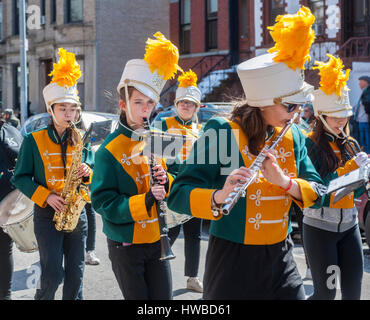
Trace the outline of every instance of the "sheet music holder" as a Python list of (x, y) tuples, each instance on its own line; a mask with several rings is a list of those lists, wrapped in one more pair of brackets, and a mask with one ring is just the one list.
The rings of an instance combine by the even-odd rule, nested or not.
[(152, 131), (150, 134), (146, 133), (145, 138), (146, 142), (146, 146), (144, 147), (143, 154), (148, 155), (151, 153), (161, 158), (170, 159), (175, 159), (182, 148), (186, 141), (190, 139), (184, 135), (176, 134), (172, 134), (160, 131)]
[(329, 184), (326, 194), (330, 194), (336, 192), (333, 200), (333, 204), (335, 203), (353, 191), (366, 184), (369, 180), (369, 175), (370, 171), (368, 166), (364, 166), (366, 167), (361, 167), (331, 181)]

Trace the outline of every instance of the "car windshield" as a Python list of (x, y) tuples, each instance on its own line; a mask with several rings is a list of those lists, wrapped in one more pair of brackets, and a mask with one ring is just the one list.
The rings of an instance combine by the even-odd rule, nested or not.
[[(77, 125), (77, 127), (83, 130), (87, 130), (93, 122), (94, 124), (92, 129), (91, 140), (92, 145), (98, 145), (102, 143), (109, 133), (113, 131), (116, 127), (118, 120), (119, 116), (115, 114), (104, 113), (98, 112), (87, 112), (83, 111), (81, 117), (81, 121)], [(21, 128), (21, 134), (24, 136), (34, 131), (38, 130), (47, 126), (51, 121), (50, 115), (46, 113), (36, 115), (32, 116), (26, 120), (25, 124)]]

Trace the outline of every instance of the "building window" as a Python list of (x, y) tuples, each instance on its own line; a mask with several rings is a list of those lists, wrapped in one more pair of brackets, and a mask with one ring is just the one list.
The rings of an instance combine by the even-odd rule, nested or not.
[(183, 53), (190, 53), (190, 37), (191, 15), (191, 0), (181, 0), (180, 3), (180, 52)]
[(315, 23), (313, 24), (313, 28), (315, 32), (316, 36), (322, 36), (324, 35), (325, 15), (325, 1), (323, 0), (313, 0), (309, 1), (309, 8), (311, 9), (312, 13), (315, 17)]
[(241, 17), (240, 22), (240, 26), (241, 30), (240, 31), (241, 37), (242, 39), (247, 38), (249, 33), (248, 22), (248, 16), (249, 12), (248, 9), (248, 5), (247, 0), (241, 0), (241, 14), (240, 12)]
[(66, 3), (66, 19), (67, 23), (80, 22), (84, 21), (83, 20), (83, 1), (81, 0), (67, 0)]
[(206, 9), (207, 15), (206, 32), (207, 50), (215, 49), (218, 47), (217, 36), (218, 11), (218, 0), (206, 0), (207, 2), (207, 11)]
[(50, 8), (50, 22), (51, 24), (56, 23), (56, 13), (57, 11), (56, 0), (51, 0), (50, 3), (51, 7)]
[(41, 0), (41, 17), (40, 22), (43, 27), (46, 23), (46, 0)]
[(276, 18), (278, 15), (282, 15), (285, 13), (284, 4), (284, 0), (271, 0), (270, 20), (270, 26), (274, 25), (276, 20)]
[(12, 20), (13, 27), (13, 35), (19, 35), (20, 28), (19, 23), (19, 0), (13, 0), (12, 5), (12, 9), (13, 15), (12, 13), (13, 21)]

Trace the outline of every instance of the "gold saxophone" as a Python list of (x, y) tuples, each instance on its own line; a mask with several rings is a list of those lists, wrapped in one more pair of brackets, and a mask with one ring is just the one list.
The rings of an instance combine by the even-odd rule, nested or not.
[(71, 232), (76, 228), (80, 215), (86, 203), (90, 202), (88, 188), (81, 184), (81, 178), (77, 178), (77, 171), (81, 164), (82, 156), (86, 134), (84, 138), (82, 138), (80, 133), (76, 128), (72, 122), (71, 125), (71, 129), (78, 135), (78, 142), (75, 149), (72, 152), (72, 159), (61, 196), (65, 201), (65, 206), (63, 211), (55, 211), (53, 219), (55, 223), (55, 227), (58, 231)]

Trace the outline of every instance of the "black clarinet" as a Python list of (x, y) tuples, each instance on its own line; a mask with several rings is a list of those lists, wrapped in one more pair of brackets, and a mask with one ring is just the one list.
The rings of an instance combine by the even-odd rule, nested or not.
[[(168, 230), (165, 219), (165, 214), (166, 216), (165, 210), (166, 206), (164, 200), (157, 200), (156, 198), (155, 203), (156, 207), (158, 216), (158, 221), (160, 232), (161, 251), (161, 255), (160, 260), (170, 260), (176, 258), (172, 251), (169, 241), (168, 234)], [(157, 164), (153, 153), (150, 153), (149, 159), (150, 181), (150, 185), (157, 185), (159, 184), (157, 180), (154, 176), (155, 171), (153, 169)], [(149, 132), (149, 143), (151, 143), (151, 133), (149, 120), (145, 118), (146, 128)]]

